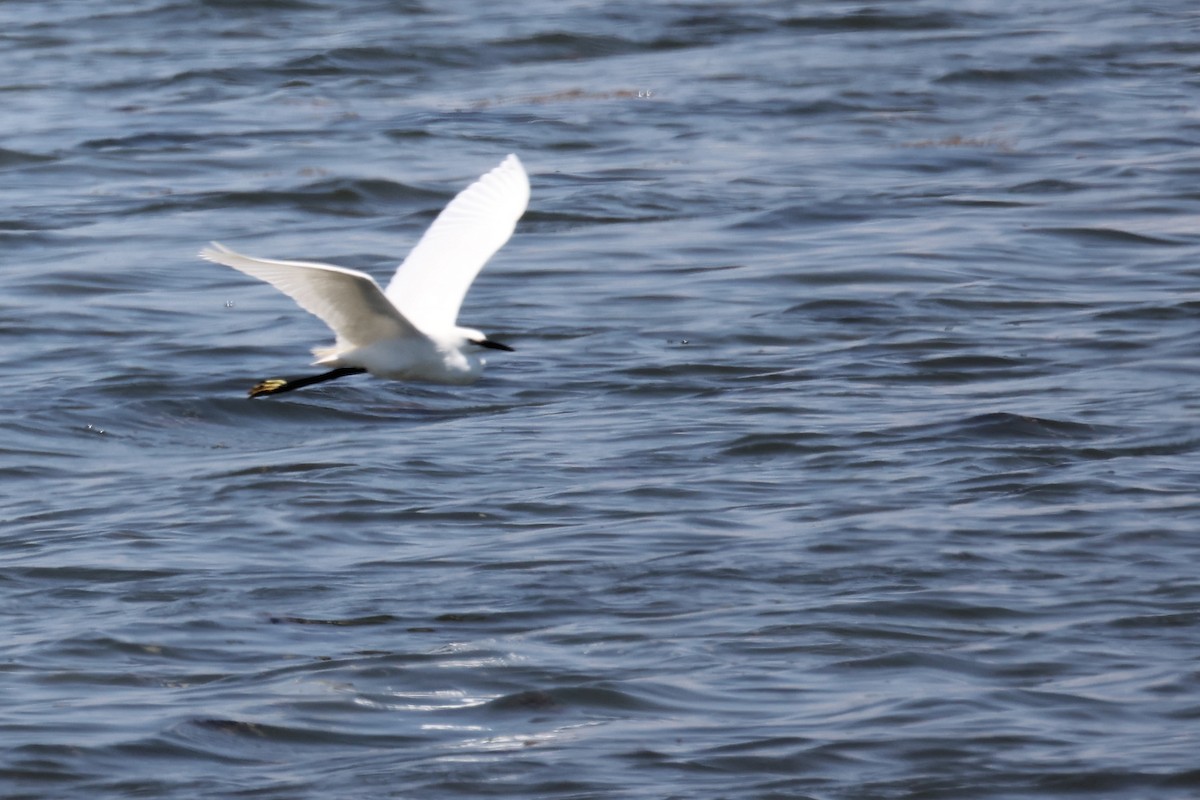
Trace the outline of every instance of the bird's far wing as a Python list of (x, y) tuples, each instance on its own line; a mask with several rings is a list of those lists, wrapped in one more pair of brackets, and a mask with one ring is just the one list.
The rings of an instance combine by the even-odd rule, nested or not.
[(388, 300), (374, 279), (362, 272), (320, 263), (263, 259), (241, 255), (213, 241), (211, 246), (202, 250), (200, 256), (209, 261), (227, 266), (269, 283), (292, 299), (302, 308), (322, 320), (336, 335), (339, 347), (364, 345), (379, 340), (418, 333), (413, 326)]
[(438, 216), (398, 269), (386, 289), (387, 298), (421, 329), (431, 331), (453, 326), (462, 302), (470, 286), (487, 261), (507, 242), (528, 204), (530, 193), (528, 178), (517, 156), (510, 153), (500, 164), (458, 194)]

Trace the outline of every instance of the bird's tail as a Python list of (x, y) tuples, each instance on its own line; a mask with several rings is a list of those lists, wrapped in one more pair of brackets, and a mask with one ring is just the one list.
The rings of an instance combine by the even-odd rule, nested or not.
[(317, 360), (312, 363), (320, 365), (324, 365), (336, 362), (338, 356), (340, 352), (340, 347), (336, 346), (314, 347), (311, 351)]

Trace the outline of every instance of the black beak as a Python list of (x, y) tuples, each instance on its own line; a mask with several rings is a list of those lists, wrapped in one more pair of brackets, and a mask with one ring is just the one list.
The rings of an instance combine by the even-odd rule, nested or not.
[(473, 343), (477, 345), (485, 348), (510, 352), (514, 352), (514, 348), (505, 344), (484, 338), (480, 340), (472, 340)]

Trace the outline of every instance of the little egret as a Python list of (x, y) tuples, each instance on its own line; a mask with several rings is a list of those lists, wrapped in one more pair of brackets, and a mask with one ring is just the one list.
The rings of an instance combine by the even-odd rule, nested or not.
[(268, 379), (256, 385), (249, 392), (250, 398), (277, 394), (353, 374), (369, 373), (383, 378), (449, 384), (469, 384), (478, 379), (484, 366), (483, 349), (513, 351), (509, 346), (489, 339), (480, 331), (456, 325), (457, 314), (468, 289), (487, 261), (509, 240), (531, 197), (528, 178), (517, 156), (510, 154), (497, 166), (457, 195), (442, 211), (397, 270), (385, 290), (367, 273), (322, 263), (254, 258), (242, 255), (214, 242), (199, 255), (269, 283), (328, 325), (337, 339), (332, 347), (314, 348), (315, 364), (334, 368), (318, 375), (292, 379)]

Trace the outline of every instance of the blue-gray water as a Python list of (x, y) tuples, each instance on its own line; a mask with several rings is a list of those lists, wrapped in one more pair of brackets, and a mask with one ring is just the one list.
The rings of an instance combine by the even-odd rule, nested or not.
[[(1200, 428), (1200, 114), (1200, 21), (1192, 2), (657, 2), (534, 0), (522, 3), (142, 0), (124, 4), (7, 2), (0, 6), (0, 477), (0, 632), (0, 796), (7, 798), (926, 798), (1193, 797), (1200, 793)], [(257, 402), (244, 394), (260, 378), (310, 373), (308, 347), (327, 343), (326, 329), (268, 286), (194, 257), (210, 238), (255, 255), (327, 260), (387, 276), (445, 201), (510, 151), (522, 156), (534, 185), (530, 212), (469, 294), (460, 321), (513, 345), (473, 387), (407, 386), (360, 376)]]

